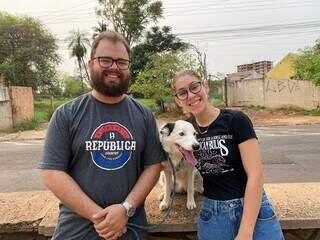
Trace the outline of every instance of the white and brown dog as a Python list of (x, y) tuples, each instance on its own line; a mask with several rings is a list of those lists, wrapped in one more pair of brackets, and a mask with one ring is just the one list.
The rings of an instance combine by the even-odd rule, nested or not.
[[(187, 192), (187, 203), (186, 205), (188, 209), (193, 209), (197, 207), (194, 199), (194, 191), (203, 192), (202, 183), (202, 178), (194, 166), (197, 164), (197, 160), (193, 157), (193, 151), (198, 150), (200, 146), (196, 138), (196, 132), (192, 124), (183, 120), (179, 120), (173, 123), (166, 123), (160, 130), (160, 140), (164, 149), (168, 154), (168, 156), (171, 160), (175, 169), (176, 175), (176, 192)], [(161, 179), (163, 183), (163, 191), (159, 197), (161, 201), (159, 208), (163, 210), (169, 209), (170, 199), (170, 195), (173, 188), (173, 177), (172, 169), (168, 161), (162, 162), (164, 167), (163, 174), (161, 174)], [(201, 182), (199, 187), (195, 190), (195, 175), (199, 176)]]

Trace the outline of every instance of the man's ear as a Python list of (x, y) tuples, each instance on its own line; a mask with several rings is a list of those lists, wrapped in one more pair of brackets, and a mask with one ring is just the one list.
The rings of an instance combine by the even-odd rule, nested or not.
[(89, 59), (87, 63), (86, 64), (86, 65), (88, 69), (92, 69), (93, 67), (93, 60), (91, 59)]

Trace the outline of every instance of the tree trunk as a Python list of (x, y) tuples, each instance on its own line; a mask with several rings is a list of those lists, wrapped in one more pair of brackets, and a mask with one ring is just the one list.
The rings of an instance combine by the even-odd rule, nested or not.
[(88, 82), (89, 81), (90, 81), (89, 75), (87, 69), (86, 65), (84, 61), (83, 57), (81, 58), (86, 74)]
[(82, 94), (84, 92), (83, 79), (82, 72), (81, 63), (81, 59), (78, 59), (78, 64), (80, 75), (81, 84), (82, 90)]

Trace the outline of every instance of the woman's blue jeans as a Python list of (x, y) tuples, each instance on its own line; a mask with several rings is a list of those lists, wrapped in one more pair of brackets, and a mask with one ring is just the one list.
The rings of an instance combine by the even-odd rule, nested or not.
[[(214, 200), (204, 197), (203, 205), (198, 218), (197, 227), (199, 240), (233, 240), (237, 235), (240, 225), (243, 209), (243, 198), (223, 201)], [(284, 239), (280, 224), (275, 214), (275, 212), (265, 193), (263, 193), (262, 201), (256, 224), (254, 229), (253, 240), (282, 240)]]

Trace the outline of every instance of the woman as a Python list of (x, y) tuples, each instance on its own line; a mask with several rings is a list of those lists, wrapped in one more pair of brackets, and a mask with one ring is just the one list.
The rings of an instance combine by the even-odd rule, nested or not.
[(198, 133), (197, 137), (201, 145), (200, 150), (194, 153), (198, 162), (196, 166), (203, 178), (204, 200), (197, 223), (199, 240), (284, 240), (279, 222), (276, 217), (273, 209), (263, 189), (263, 175), (259, 145), (250, 119), (240, 111), (225, 109), (219, 109), (211, 105), (208, 100), (209, 89), (207, 83), (201, 81), (194, 71), (183, 71), (177, 73), (172, 83), (172, 87), (175, 92), (175, 99), (177, 104), (192, 115), (188, 120), (193, 124)]

